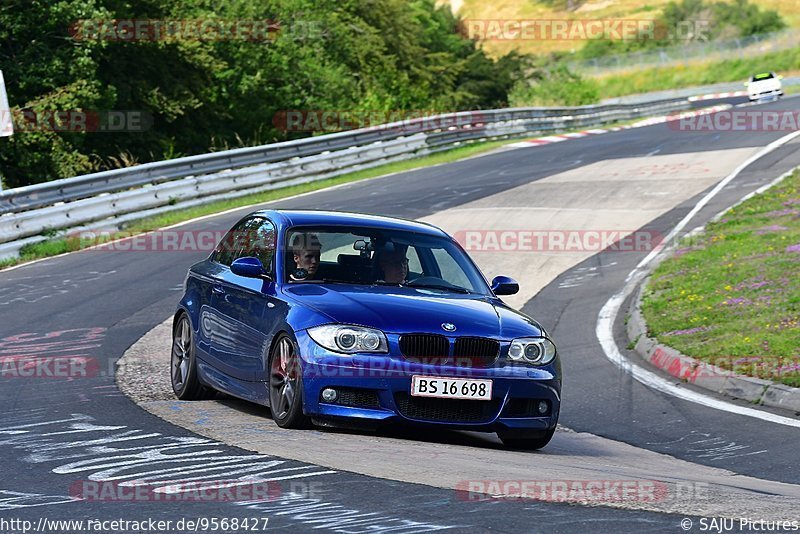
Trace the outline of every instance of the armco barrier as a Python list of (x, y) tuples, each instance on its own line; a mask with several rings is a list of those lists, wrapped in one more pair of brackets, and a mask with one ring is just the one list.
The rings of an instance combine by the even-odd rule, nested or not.
[(174, 210), (196, 200), (225, 194), (229, 197), (280, 186), (284, 183), (322, 179), (346, 172), (448, 149), (465, 142), (514, 137), (594, 126), (686, 109), (690, 106), (685, 97), (648, 103), (562, 108), (519, 108), (452, 113), (297, 140), (181, 158), (59, 180), (0, 192), (0, 257), (13, 256), (19, 249), (13, 243), (28, 243), (47, 230), (64, 230), (111, 218), (129, 218), (132, 213)]

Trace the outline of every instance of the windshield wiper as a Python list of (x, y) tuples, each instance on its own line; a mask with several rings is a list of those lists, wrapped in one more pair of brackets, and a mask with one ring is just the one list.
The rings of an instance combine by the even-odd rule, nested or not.
[(357, 284), (357, 282), (324, 278), (320, 279), (311, 279), (293, 280), (289, 280), (289, 283), (294, 284), (320, 284), (324, 283), (339, 284)]
[(451, 285), (423, 284), (410, 284), (405, 287), (424, 289), (434, 289), (450, 291), (452, 292), (466, 294), (471, 294), (471, 292), (467, 289), (459, 286)]

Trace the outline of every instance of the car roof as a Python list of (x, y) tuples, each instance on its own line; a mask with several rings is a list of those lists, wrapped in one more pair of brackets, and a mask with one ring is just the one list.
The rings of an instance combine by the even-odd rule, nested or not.
[(399, 218), (380, 216), (349, 212), (314, 210), (263, 210), (255, 213), (269, 218), (281, 226), (285, 227), (296, 226), (352, 226), (378, 228), (384, 230), (409, 231), (435, 236), (449, 237), (443, 230), (431, 224)]

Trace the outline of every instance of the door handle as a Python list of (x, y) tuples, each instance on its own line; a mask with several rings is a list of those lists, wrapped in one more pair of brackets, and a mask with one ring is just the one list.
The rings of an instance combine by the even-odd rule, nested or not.
[(213, 295), (214, 294), (221, 295), (225, 293), (225, 292), (222, 286), (218, 285), (214, 285), (212, 288)]

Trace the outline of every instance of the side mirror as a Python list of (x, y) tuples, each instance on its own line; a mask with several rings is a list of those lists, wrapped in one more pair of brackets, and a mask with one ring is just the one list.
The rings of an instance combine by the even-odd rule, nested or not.
[(491, 288), (495, 295), (512, 295), (518, 293), (519, 289), (519, 284), (512, 278), (505, 276), (497, 276), (492, 280)]
[(237, 275), (250, 278), (260, 278), (266, 275), (262, 262), (257, 257), (243, 257), (235, 260), (231, 265), (231, 271)]

